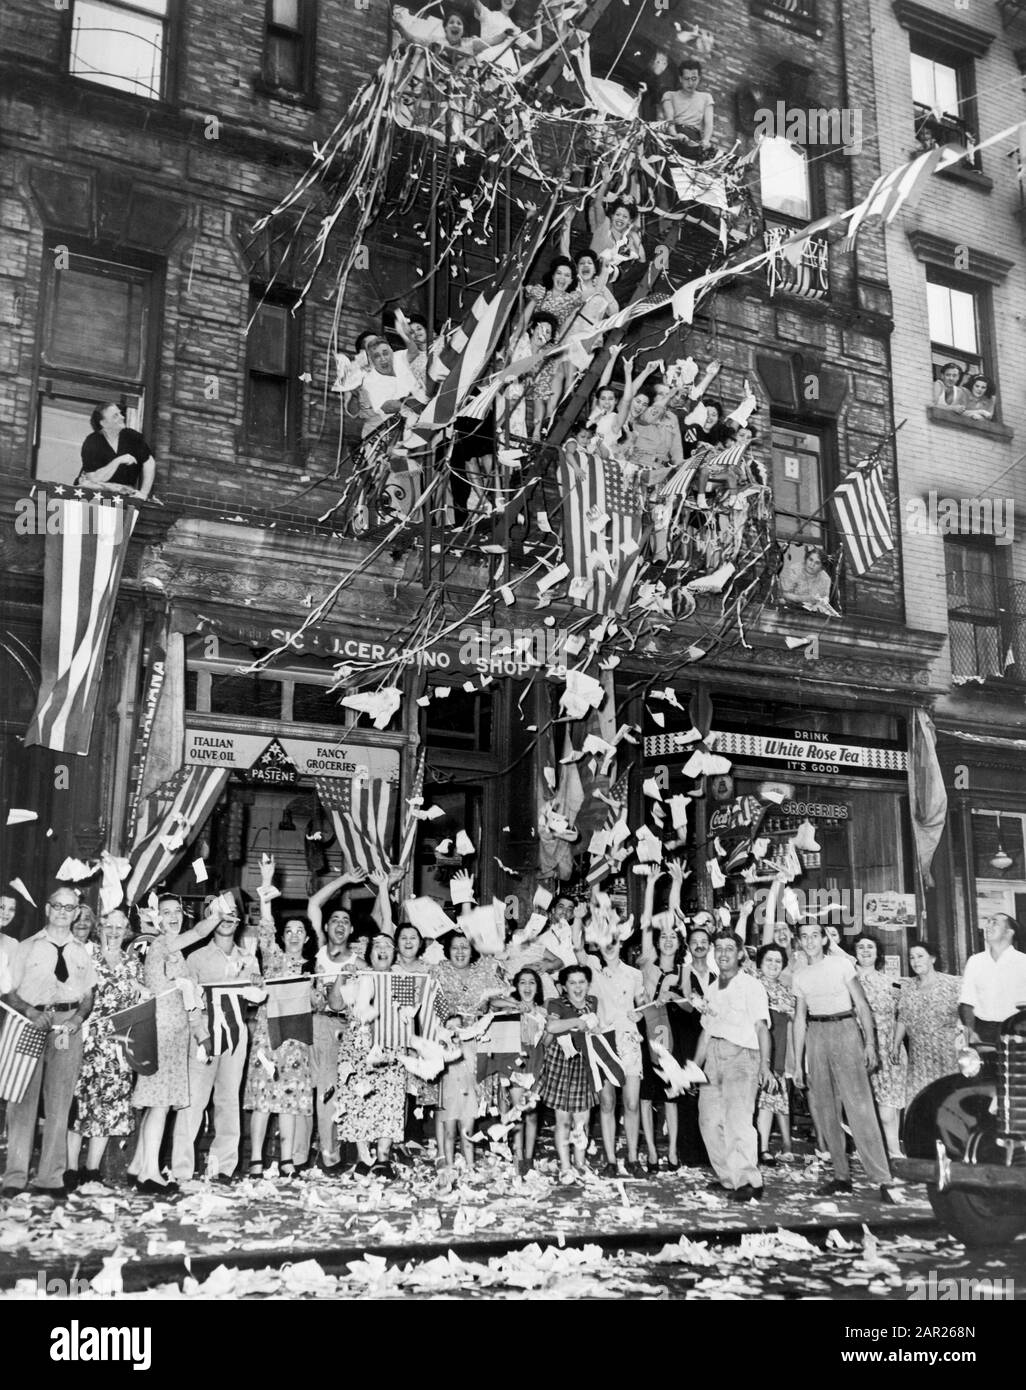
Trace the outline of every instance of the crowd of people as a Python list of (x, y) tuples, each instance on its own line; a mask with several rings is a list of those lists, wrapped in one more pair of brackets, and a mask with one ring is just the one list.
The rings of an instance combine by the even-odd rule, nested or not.
[[(5, 1019), (21, 1013), (46, 1036), (24, 1097), (7, 1107), (6, 1197), (29, 1185), (41, 1095), (46, 1116), (32, 1189), (59, 1199), (81, 1181), (102, 1181), (106, 1146), (134, 1144), (127, 1177), (141, 1193), (166, 1196), (197, 1173), (197, 1141), (208, 1126), (204, 1173), (223, 1183), (272, 1175), (288, 1181), (313, 1160), (326, 1173), (395, 1177), (417, 1151), (433, 1150), (443, 1191), (490, 1147), (522, 1178), (532, 1169), (550, 1117), (559, 1184), (648, 1176), (708, 1164), (716, 1187), (741, 1202), (760, 1199), (766, 1169), (796, 1161), (792, 1123), (808, 1116), (818, 1149), (834, 1168), (827, 1195), (853, 1189), (846, 1124), (869, 1182), (884, 1201), (892, 1200), (891, 1160), (900, 1156), (900, 1113), (929, 1082), (955, 1071), (959, 1052), (968, 1042), (993, 1045), (1002, 1022), (1026, 1002), (1026, 956), (1016, 948), (1016, 922), (1001, 914), (986, 921), (984, 951), (970, 958), (963, 979), (943, 973), (933, 945), (911, 943), (908, 980), (885, 975), (881, 944), (863, 933), (847, 949), (835, 927), (771, 923), (758, 950), (710, 913), (681, 913), (682, 865), (671, 863), (661, 911), (654, 911), (661, 872), (648, 874), (638, 926), (601, 892), (555, 898), (531, 929), (515, 928), (505, 941), (482, 922), (466, 875), (447, 917), (433, 900), (410, 899), (399, 914), (392, 894), (399, 872), (372, 873), (373, 919), (356, 931), (348, 895), (368, 877), (348, 866), (310, 896), (305, 916), (274, 921), (274, 862), (265, 856), (258, 918), (242, 918), (232, 895), (212, 895), (191, 927), (179, 898), (167, 893), (141, 912), (137, 934), (121, 907), (97, 917), (72, 885), (57, 883), (45, 902), (43, 927), (14, 939), (15, 899), (1, 898), (0, 981)], [(143, 1067), (114, 1024), (115, 1013), (154, 999), (157, 1055)], [(267, 1135), (276, 1118), (278, 1159), (271, 1167)]]

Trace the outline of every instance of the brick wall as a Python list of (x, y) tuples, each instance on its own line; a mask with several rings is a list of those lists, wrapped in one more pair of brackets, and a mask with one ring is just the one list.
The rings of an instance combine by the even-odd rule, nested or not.
[[(5, 250), (0, 265), (0, 321), (21, 314), (10, 349), (0, 354), (0, 408), (5, 429), (4, 466), (28, 472), (31, 452), (32, 370), (38, 351), (39, 288), (44, 221), (29, 188), (32, 167), (43, 158), (68, 171), (104, 166), (187, 205), (186, 225), (167, 253), (157, 396), (151, 403), (149, 431), (160, 465), (160, 491), (210, 508), (316, 516), (325, 510), (325, 489), (298, 500), (295, 494), (333, 467), (338, 441), (338, 399), (324, 393), (332, 318), (329, 267), (316, 284), (303, 312), (304, 367), (314, 378), (304, 394), (301, 450), (287, 461), (248, 450), (244, 430), (245, 358), (248, 276), (238, 229), (252, 225), (292, 185), (311, 140), (323, 141), (388, 45), (385, 0), (373, 0), (368, 11), (321, 4), (317, 48), (318, 110), (289, 105), (253, 91), (262, 51), (263, 0), (248, 0), (227, 10), (213, 0), (183, 3), (176, 91), (179, 116), (150, 114), (148, 105), (61, 77), (62, 16), (28, 0), (8, 0), (1, 39), (39, 83), (17, 85), (1, 113), (7, 141), (0, 172)], [(823, 307), (780, 295), (770, 300), (762, 274), (721, 295), (679, 346), (701, 360), (717, 354), (726, 364), (718, 390), (728, 401), (739, 399), (743, 378), (754, 379), (754, 351), (814, 350), (848, 378), (848, 395), (836, 428), (842, 469), (891, 429), (887, 335), (852, 316), (861, 299), (887, 278), (882, 241), (867, 238), (857, 258), (831, 253), (831, 301)], [(686, 19), (712, 30), (718, 43), (704, 67), (717, 104), (716, 139), (727, 146), (738, 136), (735, 95), (740, 87), (772, 90), (773, 74), (783, 60), (810, 69), (809, 96), (816, 106), (857, 108), (870, 135), (875, 84), (867, 8), (856, 0), (821, 6), (823, 36), (811, 38), (752, 14), (741, 0), (725, 6), (704, 2), (689, 6)], [(343, 346), (377, 318), (383, 301), (425, 264), (419, 244), (381, 226), (370, 244), (371, 270), (354, 274), (339, 325)], [(819, 162), (827, 207), (846, 206), (865, 193), (880, 169), (872, 140), (859, 158), (829, 155)], [(878, 565), (859, 590), (874, 612), (901, 620), (900, 567), (891, 560)], [(671, 15), (650, 13), (638, 29), (652, 43), (664, 38)], [(206, 116), (220, 121), (219, 140), (206, 139)], [(271, 141), (263, 152), (245, 144), (246, 136)], [(217, 399), (206, 389), (215, 376)]]
[[(1019, 536), (1026, 517), (1026, 473), (1020, 457), (1026, 445), (1026, 254), (1015, 213), (1019, 203), (1015, 160), (1006, 157), (1015, 141), (982, 153), (983, 171), (994, 183), (991, 191), (934, 176), (914, 212), (900, 214), (885, 238), (874, 232), (859, 239), (868, 247), (885, 248), (894, 307), (893, 382), (895, 419), (907, 421), (896, 439), (902, 513), (910, 502), (935, 490), (940, 497), (1011, 497), (1020, 523), (1015, 542), (1004, 551), (1016, 579), (1026, 579), (1026, 546)], [(932, 379), (926, 297), (926, 265), (915, 256), (908, 232), (918, 229), (1015, 263), (1004, 282), (991, 290), (996, 361), (985, 362), (984, 371), (998, 380), (1002, 420), (1015, 434), (1009, 441), (940, 425), (927, 418)], [(871, 0), (881, 163), (894, 168), (913, 152), (908, 32), (901, 26), (888, 0)], [(929, 0), (929, 8), (943, 16), (970, 23), (996, 35), (987, 53), (976, 60), (979, 129), (983, 138), (1026, 117), (1026, 104), (1013, 50), (1024, 38), (1020, 31), (1003, 32), (996, 7), (954, 8), (943, 0)], [(943, 537), (903, 535), (906, 599), (909, 624), (942, 633), (948, 631)], [(1022, 701), (994, 701), (974, 686), (952, 687), (947, 645), (932, 674), (945, 693), (936, 706), (941, 717), (952, 720), (987, 720), (1021, 726)]]

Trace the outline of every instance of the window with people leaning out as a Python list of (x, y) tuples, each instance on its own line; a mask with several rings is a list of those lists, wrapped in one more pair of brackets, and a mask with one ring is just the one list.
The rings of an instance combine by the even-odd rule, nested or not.
[(985, 340), (984, 327), (988, 304), (983, 290), (937, 278), (930, 272), (927, 279), (927, 305), (930, 330), (933, 383), (931, 403), (936, 409), (974, 421), (993, 421), (997, 416), (997, 392), (995, 383), (985, 370), (983, 347)]

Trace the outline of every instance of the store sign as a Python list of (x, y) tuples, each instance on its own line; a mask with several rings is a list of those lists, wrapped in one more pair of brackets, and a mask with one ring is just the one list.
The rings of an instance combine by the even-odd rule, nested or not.
[[(778, 762), (794, 773), (824, 773), (845, 776), (880, 777), (904, 777), (907, 773), (907, 751), (897, 744), (853, 739), (843, 740), (826, 734), (804, 731), (786, 732), (774, 731), (714, 731), (710, 740), (718, 753), (733, 760), (761, 763)], [(645, 738), (645, 759), (689, 757), (693, 749), (684, 734), (671, 733)]]
[(400, 765), (399, 749), (355, 743), (334, 743), (330, 741), (270, 737), (264, 734), (243, 734), (216, 730), (186, 729), (184, 763), (192, 765), (218, 766), (246, 770), (250, 779), (268, 785), (289, 785), (301, 777), (362, 778), (398, 782)]

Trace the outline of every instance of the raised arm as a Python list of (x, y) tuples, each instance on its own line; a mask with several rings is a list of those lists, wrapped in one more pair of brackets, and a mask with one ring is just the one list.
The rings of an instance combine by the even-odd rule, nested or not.
[(390, 937), (395, 937), (395, 927), (391, 901), (389, 896), (390, 876), (388, 872), (383, 870), (377, 870), (368, 875), (369, 881), (375, 885), (377, 892), (374, 906), (372, 910), (372, 916), (381, 931)]
[(180, 932), (176, 940), (179, 949), (183, 949), (209, 937), (224, 914), (216, 898), (211, 903), (206, 916), (195, 924), (191, 929)]
[(604, 205), (612, 177), (611, 173), (606, 173), (589, 206), (589, 224), (592, 231), (596, 232), (606, 219)]
[(323, 925), (323, 909), (325, 904), (338, 892), (347, 885), (354, 885), (364, 881), (364, 876), (347, 861), (344, 866), (344, 872), (309, 897), (307, 904), (307, 916), (320, 946), (324, 946), (325, 940)]

